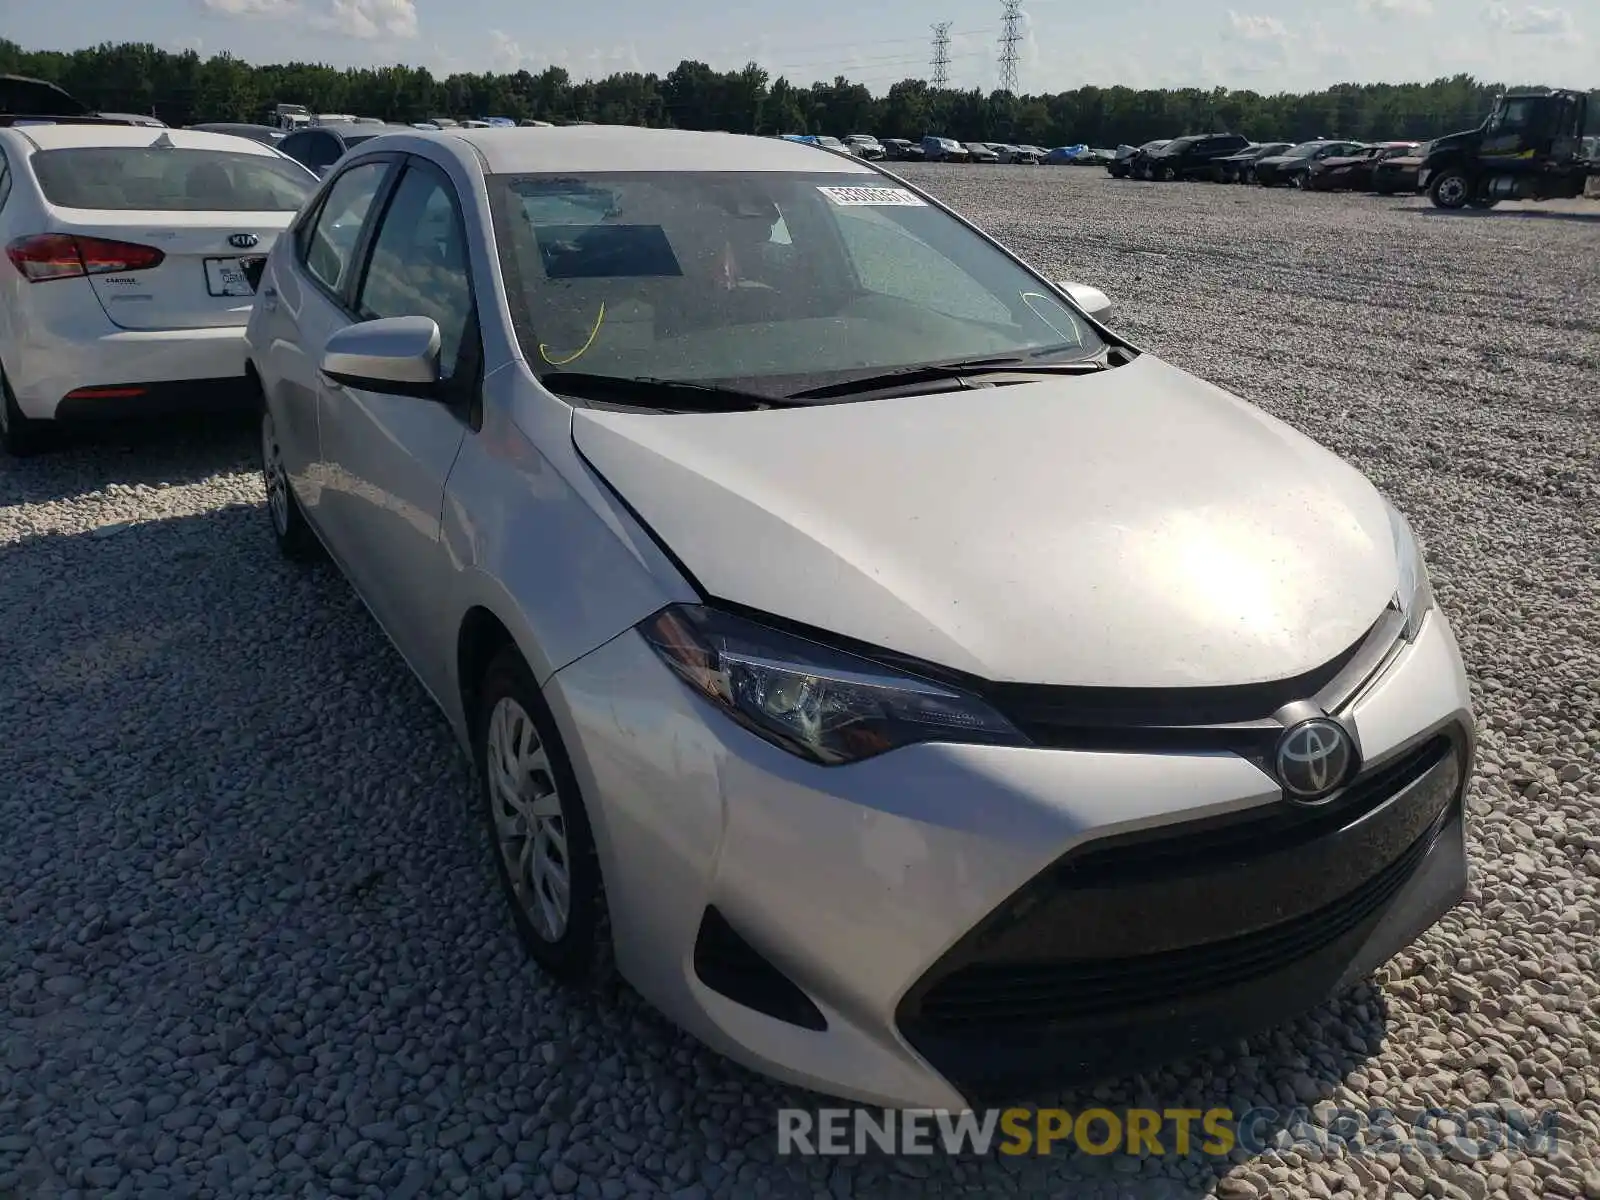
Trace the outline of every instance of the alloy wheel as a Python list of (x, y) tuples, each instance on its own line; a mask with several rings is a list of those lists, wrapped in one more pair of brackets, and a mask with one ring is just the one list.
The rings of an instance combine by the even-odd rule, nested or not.
[(497, 846), (517, 901), (537, 935), (546, 942), (557, 942), (566, 931), (571, 912), (571, 883), (565, 818), (550, 759), (531, 717), (514, 697), (501, 697), (490, 714), (486, 743), (486, 770)]
[(1451, 175), (1442, 181), (1438, 189), (1439, 199), (1447, 206), (1458, 206), (1465, 202), (1467, 189), (1466, 180), (1458, 175)]

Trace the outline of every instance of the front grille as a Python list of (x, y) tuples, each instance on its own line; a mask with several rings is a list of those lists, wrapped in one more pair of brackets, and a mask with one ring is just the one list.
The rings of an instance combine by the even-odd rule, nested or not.
[(1454, 810), (1452, 805), (1441, 811), (1406, 851), (1357, 889), (1311, 914), (1240, 937), (1146, 956), (1047, 963), (975, 963), (949, 974), (921, 998), (916, 1024), (939, 1032), (979, 1023), (1040, 1028), (1145, 1008), (1245, 982), (1279, 969), (1336, 942), (1379, 912), (1408, 880), (1441, 833)]
[(1052, 869), (1060, 886), (1080, 888), (1150, 878), (1218, 871), (1232, 865), (1242, 866), (1263, 853), (1291, 850), (1329, 835), (1364, 816), (1434, 769), (1455, 748), (1449, 737), (1435, 737), (1393, 760), (1368, 770), (1327, 804), (1315, 807), (1276, 803), (1188, 822), (1097, 839), (1068, 854)]

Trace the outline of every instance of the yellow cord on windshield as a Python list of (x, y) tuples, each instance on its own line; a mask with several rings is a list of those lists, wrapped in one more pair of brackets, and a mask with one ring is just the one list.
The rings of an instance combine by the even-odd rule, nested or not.
[(605, 303), (601, 302), (594, 327), (584, 344), (573, 354), (565, 358), (557, 359), (550, 356), (549, 348), (541, 342), (538, 347), (541, 356), (547, 364), (554, 366), (568, 365), (584, 355), (592, 346), (597, 337), (604, 320), (605, 312)]

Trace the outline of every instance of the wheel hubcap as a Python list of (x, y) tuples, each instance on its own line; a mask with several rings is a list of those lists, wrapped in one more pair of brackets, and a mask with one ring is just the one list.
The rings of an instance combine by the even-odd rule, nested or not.
[(275, 426), (270, 412), (264, 412), (262, 420), (262, 443), (263, 477), (267, 495), (269, 513), (276, 531), (282, 536), (288, 532), (288, 485), (281, 459), (281, 452), (275, 433)]
[(1439, 189), (1440, 197), (1448, 203), (1459, 203), (1465, 195), (1465, 182), (1457, 177), (1451, 177), (1443, 182)]
[(505, 696), (491, 710), (487, 740), (486, 766), (497, 845), (520, 907), (538, 934), (550, 943), (564, 935), (569, 919), (571, 886), (564, 817), (549, 758), (529, 715), (515, 699)]

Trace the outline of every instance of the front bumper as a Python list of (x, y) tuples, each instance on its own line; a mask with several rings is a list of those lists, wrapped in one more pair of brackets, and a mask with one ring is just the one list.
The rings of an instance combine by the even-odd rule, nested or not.
[[(650, 1002), (717, 1051), (790, 1082), (875, 1105), (961, 1109), (991, 1097), (1143, 1067), (1285, 1020), (1371, 972), (1456, 904), (1467, 884), (1461, 797), (1473, 747), (1469, 695), (1453, 637), (1436, 611), (1419, 636), (1348, 707), (1372, 781), (1361, 803), (1296, 824), (1278, 789), (1260, 769), (1231, 752), (1115, 752), (924, 744), (841, 769), (812, 766), (754, 737), (688, 692), (635, 634), (620, 637), (557, 674), (548, 691), (577, 770), (600, 850), (620, 970)], [(708, 969), (708, 931), (732, 929), (744, 953), (739, 969)]]

